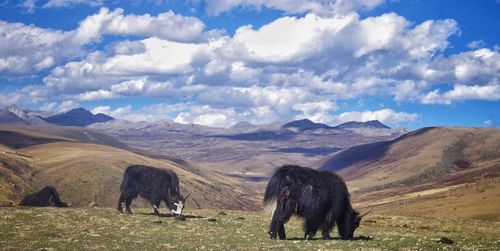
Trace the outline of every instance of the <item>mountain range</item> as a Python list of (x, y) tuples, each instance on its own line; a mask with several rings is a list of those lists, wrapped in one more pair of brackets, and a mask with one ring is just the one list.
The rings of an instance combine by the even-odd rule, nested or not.
[(86, 126), (95, 123), (109, 121), (115, 119), (107, 115), (101, 113), (97, 114), (93, 114), (89, 111), (83, 108), (76, 108), (63, 113), (52, 115), (52, 114), (40, 111), (35, 111), (22, 109), (15, 105), (11, 105), (0, 110), (0, 124), (13, 124), (36, 125), (43, 125), (50, 124), (66, 126)]
[[(229, 128), (216, 128), (193, 124), (180, 124), (169, 120), (153, 122), (132, 122), (94, 114), (80, 108), (58, 115), (46, 114), (10, 106), (0, 110), (0, 152), (0, 201), (15, 203), (25, 194), (49, 184), (59, 187), (63, 197), (70, 198), (79, 207), (93, 201), (100, 206), (114, 207), (123, 169), (132, 164), (144, 164), (172, 169), (180, 174), (183, 192), (194, 191), (189, 207), (207, 208), (256, 209), (260, 207), (261, 197), (268, 179), (276, 167), (285, 164), (294, 164), (336, 172), (347, 182), (355, 208), (365, 210), (372, 208), (378, 213), (467, 217), (496, 221), (500, 220), (500, 130), (495, 128), (448, 127), (428, 127), (409, 132), (402, 128), (390, 128), (379, 121), (349, 122), (335, 126), (312, 122), (306, 119), (262, 125), (240, 122)], [(68, 125), (87, 125), (83, 126), (59, 126), (46, 121)]]
[(397, 128), (390, 128), (377, 121), (359, 122), (352, 122), (335, 126), (312, 122), (307, 119), (288, 122), (278, 122), (262, 125), (254, 125), (247, 122), (241, 122), (229, 128), (219, 128), (209, 127), (193, 124), (181, 124), (170, 121), (148, 122), (132, 122), (120, 120), (112, 120), (107, 122), (91, 124), (87, 127), (112, 136), (128, 145), (143, 152), (189, 160), (202, 164), (208, 168), (231, 175), (241, 175), (255, 178), (262, 177), (268, 177), (277, 166), (292, 163), (304, 165), (310, 165), (331, 153), (356, 145), (393, 139), (406, 133), (407, 129)]
[(350, 122), (334, 126), (314, 122), (308, 119), (259, 125), (254, 125), (247, 122), (240, 122), (229, 128), (221, 128), (211, 127), (194, 124), (182, 124), (169, 120), (150, 122), (133, 122), (116, 119), (104, 114), (94, 114), (83, 108), (78, 108), (59, 114), (48, 114), (34, 111), (24, 110), (14, 105), (1, 109), (0, 124), (53, 125), (85, 127), (113, 137), (130, 147), (144, 154), (152, 156), (163, 156), (192, 161), (205, 165), (210, 169), (228, 174), (255, 177), (267, 177), (276, 166), (289, 163), (295, 163), (303, 165), (310, 165), (327, 155), (345, 148), (361, 144), (393, 139), (406, 133), (407, 129), (397, 128), (390, 128), (378, 121), (356, 122)]

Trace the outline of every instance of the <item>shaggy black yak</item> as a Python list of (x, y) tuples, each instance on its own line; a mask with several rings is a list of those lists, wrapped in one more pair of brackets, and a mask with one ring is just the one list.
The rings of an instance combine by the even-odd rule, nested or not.
[(360, 214), (352, 208), (348, 191), (346, 185), (342, 179), (334, 173), (327, 171), (318, 171), (313, 169), (291, 165), (286, 165), (278, 168), (266, 187), (264, 202), (267, 211), (272, 217), (269, 233), (272, 240), (277, 236), (281, 239), (286, 239), (284, 225), (293, 214), (305, 218), (305, 239), (311, 239), (316, 233), (321, 226), (323, 239), (329, 239), (331, 229), (337, 224), (340, 237), (344, 240), (352, 240), (355, 229), (359, 226), (361, 218)]
[(68, 205), (60, 200), (59, 194), (55, 188), (51, 186), (47, 186), (38, 192), (28, 195), (20, 202), (20, 206), (42, 207), (54, 206), (59, 207), (68, 207)]
[(189, 195), (185, 198), (180, 194), (178, 177), (174, 171), (139, 165), (128, 166), (125, 171), (122, 182), (120, 187), (121, 193), (118, 204), (118, 211), (123, 213), (122, 203), (125, 203), (127, 213), (131, 213), (130, 207), (132, 200), (139, 196), (140, 196), (150, 202), (153, 206), (155, 215), (159, 215), (159, 208), (161, 201), (164, 201), (167, 207), (175, 214), (181, 214), (184, 207), (185, 200), (189, 197)]

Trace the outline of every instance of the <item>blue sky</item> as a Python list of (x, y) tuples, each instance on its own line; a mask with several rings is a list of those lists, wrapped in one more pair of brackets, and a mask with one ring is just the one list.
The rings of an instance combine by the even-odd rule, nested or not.
[(329, 1), (279, 0), (166, 1), (158, 0), (110, 1), (100, 0), (0, 0), (0, 106), (14, 104), (33, 109), (39, 109), (55, 113), (81, 106), (93, 111), (132, 121), (169, 119), (177, 122), (226, 127), (243, 120), (258, 124), (304, 118), (333, 125), (352, 120), (360, 121), (377, 119), (389, 125), (413, 128), (442, 125), (496, 127), (500, 114), (500, 0), (471, 1), (417, 0), (335, 0)]

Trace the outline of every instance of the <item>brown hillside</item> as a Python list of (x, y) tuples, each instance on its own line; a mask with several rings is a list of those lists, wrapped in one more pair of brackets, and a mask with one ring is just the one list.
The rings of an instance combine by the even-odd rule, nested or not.
[[(176, 163), (172, 161), (146, 157), (126, 150), (104, 145), (86, 143), (63, 137), (51, 135), (44, 132), (39, 132), (34, 129), (16, 128), (13, 132), (17, 133), (15, 140), (21, 142), (25, 139), (30, 142), (43, 139), (28, 147), (15, 149), (19, 156), (10, 158), (16, 161), (22, 161), (24, 157), (30, 160), (29, 170), (19, 177), (30, 176), (24, 179), (27, 186), (33, 186), (22, 190), (13, 190), (8, 187), (2, 187), (0, 194), (11, 194), (10, 200), (20, 199), (33, 188), (39, 189), (47, 185), (53, 185), (58, 189), (63, 200), (73, 202), (75, 206), (85, 206), (92, 201), (103, 207), (115, 207), (119, 192), (119, 188), (124, 171), (127, 166), (134, 164), (141, 164), (170, 169), (174, 171), (180, 176), (182, 193), (193, 192), (187, 205), (194, 208), (203, 208), (255, 209), (259, 207), (259, 203), (254, 196), (255, 192), (237, 179), (231, 178), (204, 170), (195, 165), (180, 161)], [(9, 144), (5, 138), (1, 138), (0, 144)], [(140, 202), (135, 202), (136, 206), (150, 206)]]
[(348, 182), (354, 202), (361, 206), (372, 206), (383, 212), (392, 212), (409, 213), (419, 215), (451, 215), (500, 220), (500, 153), (500, 129), (441, 127), (439, 128), (425, 128), (408, 134), (391, 141), (375, 143), (353, 147), (331, 155), (315, 165), (319, 169), (336, 171)]
[(37, 170), (33, 158), (0, 144), (0, 205), (8, 205), (15, 204), (19, 199), (20, 194), (28, 193), (34, 191), (31, 178)]

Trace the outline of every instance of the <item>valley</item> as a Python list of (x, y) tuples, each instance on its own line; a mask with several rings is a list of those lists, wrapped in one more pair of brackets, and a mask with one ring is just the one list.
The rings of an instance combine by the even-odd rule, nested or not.
[[(170, 121), (151, 122), (134, 122), (114, 120), (91, 124), (86, 127), (45, 124), (0, 124), (0, 173), (0, 198), (3, 205), (15, 205), (24, 195), (49, 184), (60, 188), (61, 197), (81, 208), (93, 203), (99, 207), (115, 207), (120, 182), (125, 168), (133, 163), (172, 169), (180, 175), (182, 193), (194, 192), (187, 207), (196, 208), (215, 208), (249, 210), (259, 210), (267, 181), (275, 168), (285, 164), (296, 164), (336, 172), (347, 182), (355, 208), (391, 215), (462, 217), (500, 222), (500, 129), (460, 127), (430, 127), (409, 132), (400, 128), (391, 129), (377, 121), (353, 122), (332, 126), (305, 120), (258, 125), (241, 122), (230, 128), (217, 128), (191, 124), (181, 124)], [(149, 205), (139, 199), (133, 204), (140, 207)], [(93, 118), (92, 113), (77, 111)]]

